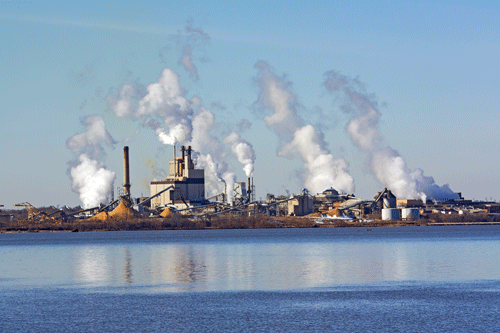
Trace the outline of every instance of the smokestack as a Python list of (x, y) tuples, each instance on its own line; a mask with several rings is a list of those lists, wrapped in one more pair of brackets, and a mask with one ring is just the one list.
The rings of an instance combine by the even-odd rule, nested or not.
[(124, 195), (128, 197), (130, 197), (130, 190), (131, 184), (130, 186), (129, 163), (129, 148), (128, 146), (124, 146), (124, 185), (123, 183), (124, 191)]
[(185, 166), (185, 170), (191, 170), (191, 154), (192, 150), (191, 146), (187, 146), (189, 147), (184, 151), (186, 152), (184, 162)]
[(176, 147), (174, 142), (173, 148), (173, 152), (174, 166), (174, 177), (177, 177), (177, 169), (176, 152)]
[(251, 179), (252, 178), (248, 177), (248, 185), (247, 194), (249, 201), (253, 201), (250, 199), (252, 198), (252, 194)]
[(255, 201), (255, 192), (254, 194), (255, 188), (253, 179), (253, 175), (251, 178), (252, 187), (251, 190), (251, 194), (252, 202)]

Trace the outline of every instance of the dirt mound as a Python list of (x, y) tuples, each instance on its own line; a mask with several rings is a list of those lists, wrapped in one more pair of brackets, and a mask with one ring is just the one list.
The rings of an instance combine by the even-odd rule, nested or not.
[(327, 215), (331, 217), (341, 217), (342, 215), (342, 214), (338, 208), (334, 208), (332, 209), (328, 211), (327, 210)]
[(126, 219), (135, 217), (136, 215), (135, 211), (131, 208), (126, 206), (123, 202), (119, 202), (121, 203), (112, 211), (108, 213), (103, 211), (88, 219), (88, 220), (93, 221), (105, 221), (111, 218), (118, 219)]
[(163, 210), (161, 214), (159, 215), (164, 218), (171, 217), (172, 213), (170, 209), (168, 207), (164, 210)]
[(107, 212), (100, 212), (92, 217), (88, 218), (88, 220), (95, 221), (104, 221), (108, 219), (108, 215)]
[(305, 216), (306, 217), (321, 217), (321, 213), (319, 212), (314, 212), (316, 213), (312, 213)]
[(111, 212), (107, 215), (111, 218), (118, 218), (122, 219), (131, 218), (135, 217), (136, 215), (135, 211), (131, 208), (126, 206), (123, 202), (119, 202), (121, 203)]

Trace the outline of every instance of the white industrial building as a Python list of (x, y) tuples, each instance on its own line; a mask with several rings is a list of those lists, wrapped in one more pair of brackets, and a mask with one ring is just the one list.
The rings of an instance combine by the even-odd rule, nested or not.
[(182, 157), (175, 157), (175, 147), (174, 150), (174, 158), (170, 159), (170, 171), (169, 175), (166, 179), (159, 181), (152, 181), (150, 184), (150, 195), (153, 196), (162, 191), (170, 187), (172, 187), (151, 200), (151, 208), (168, 205), (175, 205), (179, 209), (185, 208), (202, 204), (205, 200), (205, 186), (204, 169), (195, 169), (191, 156), (192, 150), (190, 145), (187, 149), (183, 146), (181, 147)]

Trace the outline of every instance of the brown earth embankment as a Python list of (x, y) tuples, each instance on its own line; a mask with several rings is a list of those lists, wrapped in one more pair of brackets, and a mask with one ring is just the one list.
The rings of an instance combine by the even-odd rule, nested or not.
[(251, 229), (274, 228), (311, 228), (354, 227), (385, 227), (408, 226), (449, 225), (492, 224), (500, 223), (500, 214), (483, 214), (464, 216), (441, 216), (441, 214), (431, 214), (415, 221), (384, 221), (376, 219), (370, 220), (355, 220), (308, 217), (272, 217), (264, 215), (241, 217), (213, 217), (195, 218), (177, 215), (166, 218), (116, 217), (110, 217), (104, 220), (94, 219), (79, 219), (63, 222), (50, 220), (37, 222), (25, 220), (5, 221), (0, 221), (0, 232), (45, 232), (64, 231), (68, 232), (83, 231), (158, 230), (184, 230), (207, 229)]

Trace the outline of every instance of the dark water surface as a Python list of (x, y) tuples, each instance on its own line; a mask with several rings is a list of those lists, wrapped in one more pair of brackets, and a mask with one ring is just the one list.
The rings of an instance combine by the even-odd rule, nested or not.
[(461, 226), (446, 227), (229, 230), (11, 234), (0, 234), (0, 332), (41, 331), (66, 332), (178, 331), (239, 332), (301, 331), (410, 332), (500, 332), (500, 226)]

